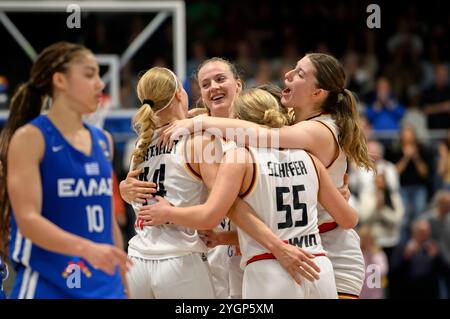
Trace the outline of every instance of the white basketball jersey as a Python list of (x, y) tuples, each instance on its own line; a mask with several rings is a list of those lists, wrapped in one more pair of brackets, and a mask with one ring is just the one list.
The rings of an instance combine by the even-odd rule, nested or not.
[[(338, 188), (343, 186), (343, 182), (344, 176), (347, 170), (347, 161), (346, 156), (339, 144), (339, 129), (334, 120), (330, 114), (323, 114), (310, 120), (318, 121), (327, 126), (328, 129), (330, 129), (339, 148), (339, 152), (338, 157), (326, 168), (332, 180), (334, 185)], [(326, 222), (333, 222), (334, 220), (332, 216), (318, 203), (318, 224), (320, 225)]]
[[(204, 203), (207, 197), (207, 190), (202, 181), (200, 176), (193, 171), (185, 159), (185, 146), (189, 136), (177, 141), (172, 149), (158, 147), (154, 136), (143, 161), (137, 168), (144, 168), (144, 172), (139, 176), (139, 180), (151, 181), (157, 184), (157, 195), (162, 196), (172, 204), (178, 207), (192, 206)], [(128, 255), (146, 259), (160, 259), (180, 256), (195, 252), (205, 253), (207, 248), (198, 235), (196, 230), (177, 225), (143, 226), (142, 221), (138, 219), (135, 225), (136, 234), (129, 242)], [(140, 204), (132, 204), (136, 214)]]
[[(317, 172), (310, 156), (305, 151), (297, 149), (280, 150), (249, 147), (250, 152), (254, 161), (254, 179), (248, 193), (243, 195), (243, 199), (254, 209), (258, 217), (281, 239), (291, 244), (302, 248), (311, 253), (323, 253), (317, 222), (317, 198), (319, 186)], [(239, 239), (242, 256), (241, 267), (245, 267), (247, 261), (254, 256), (266, 253), (266, 249), (238, 228)]]

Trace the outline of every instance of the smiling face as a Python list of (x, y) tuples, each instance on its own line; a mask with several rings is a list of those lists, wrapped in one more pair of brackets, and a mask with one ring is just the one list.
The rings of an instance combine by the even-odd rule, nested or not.
[(284, 106), (295, 108), (302, 108), (306, 106), (310, 106), (317, 102), (317, 98), (314, 94), (318, 89), (315, 74), (316, 70), (307, 55), (300, 60), (298, 62), (295, 68), (289, 71), (285, 75), (285, 90), (284, 88), (281, 101)]
[(231, 107), (236, 94), (242, 90), (242, 82), (238, 79), (236, 79), (230, 68), (225, 62), (219, 61), (213, 61), (204, 65), (198, 72), (198, 82), (200, 87), (202, 99), (204, 103), (210, 110), (212, 116), (225, 117), (229, 116)]

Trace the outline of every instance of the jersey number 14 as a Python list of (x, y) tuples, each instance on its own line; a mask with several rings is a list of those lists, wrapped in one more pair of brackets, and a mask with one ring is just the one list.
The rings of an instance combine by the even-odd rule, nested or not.
[[(166, 195), (167, 191), (166, 191), (164, 186), (165, 174), (165, 164), (161, 164), (159, 168), (155, 170), (153, 175), (152, 182), (154, 182), (157, 186), (157, 192), (153, 195), (155, 196), (159, 196), (163, 197)], [(139, 175), (139, 180), (148, 182), (148, 179), (149, 167), (144, 167), (144, 172)]]

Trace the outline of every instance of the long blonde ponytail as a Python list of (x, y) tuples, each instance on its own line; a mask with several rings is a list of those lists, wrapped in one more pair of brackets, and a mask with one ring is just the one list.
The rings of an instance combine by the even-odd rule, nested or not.
[(179, 87), (177, 78), (171, 70), (159, 67), (154, 67), (143, 74), (137, 85), (137, 93), (138, 97), (142, 103), (142, 105), (134, 117), (132, 124), (134, 129), (138, 135), (138, 141), (132, 155), (132, 167), (135, 168), (144, 161), (155, 130), (158, 126), (159, 120), (157, 113), (169, 106), (174, 98)]

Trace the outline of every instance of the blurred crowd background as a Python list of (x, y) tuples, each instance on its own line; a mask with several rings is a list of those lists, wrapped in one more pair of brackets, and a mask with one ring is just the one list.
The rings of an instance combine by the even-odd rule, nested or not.
[[(307, 52), (322, 52), (332, 54), (342, 62), (347, 74), (347, 88), (356, 93), (371, 155), (377, 162), (378, 175), (349, 166), (351, 201), (360, 213), (359, 231), (363, 250), (368, 268), (362, 298), (450, 298), (450, 85), (450, 13), (442, 1), (398, 2), (375, 2), (381, 7), (381, 29), (370, 29), (366, 25), (368, 1), (273, 1), (263, 0), (225, 1), (188, 0), (186, 4), (187, 40), (187, 77), (184, 81), (193, 108), (199, 97), (198, 85), (192, 77), (199, 63), (212, 56), (224, 57), (237, 64), (246, 88), (270, 82), (283, 87), (284, 74)], [(81, 30), (54, 27), (55, 23), (65, 24), (66, 15), (51, 14), (8, 14), (39, 51), (50, 43), (61, 40), (82, 42), (96, 53), (120, 53), (147, 24), (153, 14), (84, 14)], [(172, 67), (172, 25), (168, 20), (121, 71), (121, 109), (136, 109), (139, 105), (134, 89), (140, 72), (156, 65)], [(27, 80), (31, 63), (6, 31), (0, 27), (2, 46), (0, 66), (0, 109), (7, 109), (9, 100), (17, 84)], [(117, 145), (114, 163), (118, 179), (124, 178), (128, 169), (129, 151), (133, 136), (127, 144), (111, 126)], [(116, 198), (116, 208), (126, 239), (133, 235), (134, 216), (132, 209)], [(381, 283), (371, 282), (370, 275), (375, 272), (381, 273)]]

